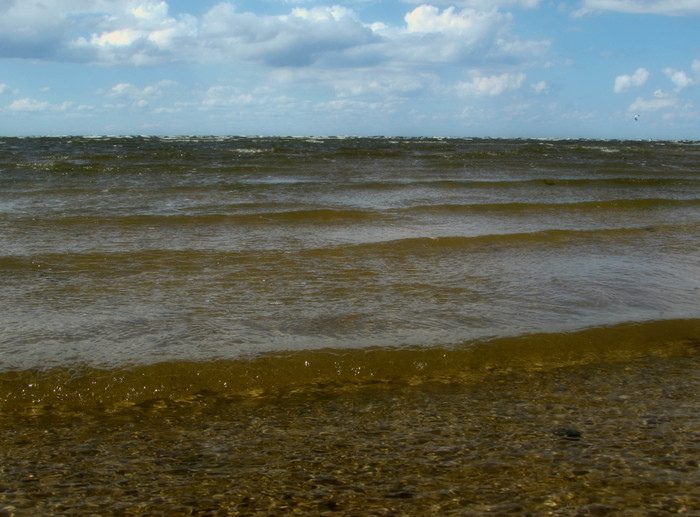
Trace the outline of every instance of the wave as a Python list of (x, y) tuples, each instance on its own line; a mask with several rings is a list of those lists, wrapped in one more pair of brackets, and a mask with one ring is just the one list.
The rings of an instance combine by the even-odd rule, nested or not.
[[(636, 198), (600, 200), (543, 202), (449, 203), (419, 204), (410, 207), (390, 208), (333, 208), (327, 207), (274, 205), (259, 203), (251, 203), (227, 206), (196, 206), (171, 213), (157, 213), (158, 208), (148, 207), (149, 213), (130, 213), (126, 215), (119, 215), (120, 208), (114, 208), (115, 214), (106, 214), (99, 210), (92, 214), (90, 209), (81, 209), (80, 216), (73, 213), (54, 214), (46, 221), (54, 227), (79, 227), (84, 226), (126, 228), (141, 226), (148, 227), (226, 225), (262, 225), (271, 223), (286, 224), (356, 224), (406, 221), (406, 217), (422, 214), (442, 215), (447, 214), (458, 214), (521, 215), (525, 213), (542, 214), (542, 213), (567, 215), (572, 212), (595, 212), (598, 218), (604, 214), (625, 211), (663, 209), (694, 209), (700, 206), (700, 199)], [(21, 212), (13, 212), (9, 203), (3, 215), (0, 211), (0, 220), (8, 217), (16, 224), (20, 224), (23, 217), (34, 227), (42, 221), (35, 216), (29, 218)]]
[(496, 212), (505, 214), (510, 213), (553, 211), (579, 211), (596, 210), (601, 215), (605, 212), (612, 212), (620, 210), (645, 210), (659, 208), (692, 208), (700, 205), (700, 199), (638, 198), (640, 199), (619, 199), (566, 202), (515, 202), (493, 203), (463, 204), (441, 204), (414, 206), (406, 211), (412, 211), (438, 213), (447, 212)]
[[(335, 244), (323, 247), (307, 247), (294, 250), (296, 255), (318, 258), (348, 256), (352, 255), (405, 256), (465, 250), (476, 250), (487, 252), (538, 245), (551, 246), (578, 246), (585, 243), (613, 243), (618, 250), (626, 249), (630, 245), (637, 247), (648, 245), (650, 240), (658, 241), (665, 247), (675, 246), (677, 240), (685, 247), (697, 233), (697, 225), (691, 223), (687, 225), (641, 225), (637, 227), (605, 228), (577, 230), (565, 229), (547, 229), (543, 231), (490, 233), (467, 235), (421, 236), (382, 240), (383, 234), (377, 235), (377, 239), (364, 242)], [(156, 245), (138, 250), (114, 248), (96, 251), (42, 252), (6, 254), (0, 257), (0, 267), (7, 271), (22, 271), (42, 263), (46, 270), (53, 264), (59, 264), (63, 267), (96, 267), (103, 269), (107, 263), (110, 269), (117, 267), (138, 267), (150, 264), (157, 268), (170, 267), (178, 268), (201, 261), (240, 260), (256, 262), (270, 260), (275, 261), (281, 256), (288, 256), (290, 249), (273, 247), (262, 249), (231, 249), (193, 248), (189, 243), (187, 248), (163, 246)]]
[(340, 181), (334, 181), (329, 184), (329, 180), (315, 181), (310, 179), (302, 180), (310, 185), (323, 187), (331, 186), (335, 189), (344, 189), (377, 191), (421, 187), (437, 189), (460, 189), (495, 190), (519, 188), (571, 187), (582, 188), (597, 188), (604, 189), (616, 187), (641, 188), (649, 187), (680, 188), (696, 188), (700, 183), (694, 171), (689, 171), (688, 175), (678, 174), (672, 177), (645, 177), (638, 174), (627, 176), (612, 175), (607, 177), (603, 174), (598, 173), (594, 176), (586, 177), (564, 177), (539, 174), (533, 178), (504, 178), (492, 177), (490, 173), (475, 176), (475, 171), (469, 171), (469, 177), (433, 178), (426, 178), (424, 174), (417, 176), (406, 175), (389, 179), (375, 180), (369, 179), (344, 183)]
[[(248, 206), (240, 207), (243, 213), (219, 213), (207, 210), (198, 214), (196, 207), (191, 213), (181, 212), (160, 214), (156, 213), (148, 213), (121, 215), (104, 215), (98, 211), (93, 215), (84, 210), (81, 215), (58, 215), (45, 221), (54, 227), (73, 227), (90, 226), (95, 229), (110, 227), (118, 228), (143, 227), (161, 228), (171, 226), (182, 227), (216, 225), (256, 225), (274, 223), (318, 224), (353, 223), (380, 220), (387, 217), (392, 218), (388, 213), (377, 210), (330, 208), (308, 208), (269, 210), (270, 206), (265, 206), (265, 211), (258, 211)], [(32, 225), (42, 224), (40, 219), (31, 216)], [(20, 218), (12, 217), (13, 221), (19, 222)]]
[[(375, 250), (384, 254), (394, 252), (404, 255), (418, 251), (433, 250), (439, 250), (482, 249), (488, 251), (488, 246), (520, 246), (541, 244), (546, 245), (578, 245), (584, 242), (614, 242), (621, 250), (625, 244), (625, 239), (635, 240), (636, 246), (640, 243), (636, 241), (641, 237), (647, 237), (664, 232), (667, 228), (662, 225), (616, 228), (603, 228), (591, 230), (579, 230), (549, 229), (541, 231), (489, 234), (469, 236), (450, 236), (416, 237), (386, 241), (346, 245), (345, 249), (366, 250)], [(673, 225), (668, 230), (682, 234), (685, 230)], [(689, 235), (696, 234), (697, 230), (694, 225), (686, 229)]]
[(179, 166), (198, 171), (210, 169), (236, 171), (236, 167), (251, 164), (263, 165), (265, 170), (298, 169), (300, 157), (312, 164), (314, 171), (324, 170), (324, 164), (331, 168), (332, 164), (353, 162), (353, 169), (388, 170), (398, 165), (409, 174), (413, 170), (433, 170), (504, 171), (512, 167), (521, 172), (544, 174), (557, 170), (575, 173), (583, 171), (588, 175), (647, 175), (651, 172), (668, 171), (695, 173), (697, 160), (695, 145), (676, 142), (642, 142), (559, 140), (545, 142), (523, 139), (338, 138), (182, 137), (167, 138), (136, 136), (132, 137), (72, 137), (62, 138), (0, 139), (12, 152), (6, 159), (5, 165), (63, 174), (101, 172), (171, 172)]
[(55, 411), (78, 409), (112, 409), (141, 404), (214, 402), (222, 399), (276, 397), (297, 393), (326, 393), (380, 386), (390, 388), (427, 383), (479, 383), (493, 376), (513, 372), (526, 373), (598, 363), (630, 362), (643, 358), (700, 354), (700, 319), (687, 319), (628, 323), (607, 327), (596, 327), (569, 333), (523, 335), (449, 346), (303, 350), (272, 353), (237, 360), (215, 359), (207, 361), (177, 361), (110, 369), (86, 365), (63, 368), (7, 371), (0, 373), (0, 412)]

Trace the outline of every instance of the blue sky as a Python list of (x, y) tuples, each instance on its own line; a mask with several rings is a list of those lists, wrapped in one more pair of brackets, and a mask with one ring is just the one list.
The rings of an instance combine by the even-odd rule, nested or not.
[(350, 0), (330, 2), (311, 0), (0, 0), (0, 135), (133, 134), (184, 135), (344, 135), (700, 139), (700, 0), (576, 0), (568, 2), (541, 0), (472, 0), (424, 2), (411, 0)]

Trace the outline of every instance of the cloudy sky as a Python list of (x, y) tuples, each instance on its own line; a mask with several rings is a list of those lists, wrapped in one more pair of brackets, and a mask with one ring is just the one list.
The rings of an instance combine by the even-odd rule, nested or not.
[(367, 135), (700, 139), (700, 0), (434, 0), (428, 4), (418, 0), (196, 0), (0, 0), (0, 135), (102, 134)]

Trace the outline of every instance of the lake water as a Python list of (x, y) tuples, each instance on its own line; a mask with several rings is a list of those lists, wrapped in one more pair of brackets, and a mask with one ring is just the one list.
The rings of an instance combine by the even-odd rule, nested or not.
[(696, 142), (582, 141), (407, 138), (69, 137), (0, 139), (0, 459), (0, 514), (215, 515), (324, 514), (375, 515), (588, 514), (653, 515), (700, 511), (698, 391), (700, 353), (700, 145)]

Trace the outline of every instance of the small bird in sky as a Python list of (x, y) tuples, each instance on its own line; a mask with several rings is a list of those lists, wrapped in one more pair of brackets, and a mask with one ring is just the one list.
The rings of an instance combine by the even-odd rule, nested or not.
[(634, 116), (634, 120), (637, 121), (638, 121), (639, 117), (639, 114), (635, 114)]

